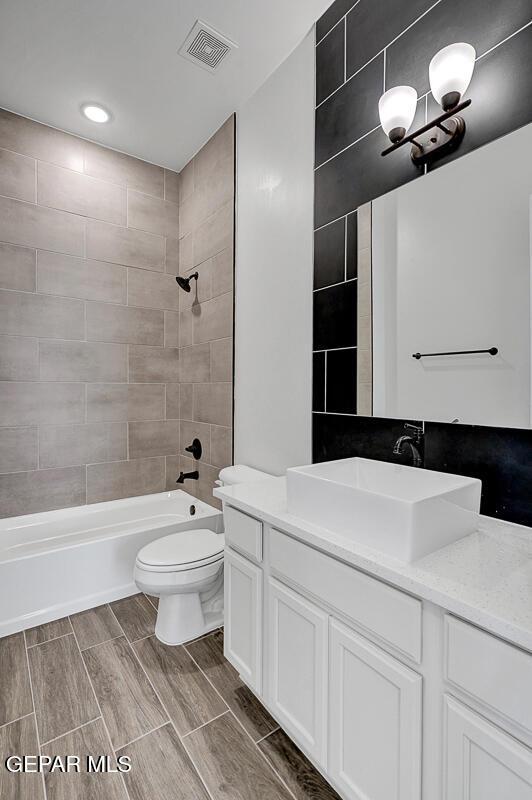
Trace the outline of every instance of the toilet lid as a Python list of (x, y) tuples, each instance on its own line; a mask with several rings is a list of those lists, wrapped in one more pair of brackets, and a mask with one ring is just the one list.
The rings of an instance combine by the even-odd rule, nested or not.
[(203, 563), (210, 563), (223, 555), (225, 537), (210, 530), (204, 529), (177, 532), (163, 537), (152, 542), (141, 549), (136, 559), (147, 566), (162, 567), (190, 565), (199, 566)]

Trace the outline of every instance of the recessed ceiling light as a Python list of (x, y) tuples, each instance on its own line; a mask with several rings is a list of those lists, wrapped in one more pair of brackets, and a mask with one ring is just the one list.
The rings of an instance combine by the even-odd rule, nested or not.
[(84, 103), (81, 107), (81, 111), (84, 116), (92, 122), (99, 123), (105, 123), (111, 120), (111, 113), (101, 105), (90, 102), (88, 103)]

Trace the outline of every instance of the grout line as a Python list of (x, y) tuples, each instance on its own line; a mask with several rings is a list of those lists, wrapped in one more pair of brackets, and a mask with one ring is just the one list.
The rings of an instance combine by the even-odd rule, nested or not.
[(344, 18), (344, 84), (347, 79), (347, 15)]
[(348, 346), (333, 348), (327, 348), (312, 350), (313, 354), (324, 352), (325, 353), (333, 351), (355, 350), (358, 349), (356, 345), (352, 346)]
[[(321, 287), (312, 290), (313, 294), (324, 290), (355, 281), (359, 278), (356, 277), (354, 278), (348, 278), (350, 279), (345, 278), (345, 279), (336, 283)], [(344, 266), (344, 275), (346, 272), (346, 266)], [(347, 243), (345, 246), (347, 247)]]
[(439, 4), (443, 0), (437, 0), (435, 2), (395, 37), (376, 53), (363, 65), (359, 68), (340, 86), (336, 89), (327, 97), (316, 106), (316, 109), (342, 88), (378, 57), (384, 53), (386, 49), (396, 42), (407, 32)]
[(256, 742), (257, 745), (273, 734), (281, 730), (281, 726), (277, 726), (276, 728), (268, 733)]
[(328, 356), (328, 352), (329, 351), (325, 350), (324, 361), (324, 411), (327, 407), (327, 368)]
[(28, 713), (7, 722), (0, 725), (0, 730), (6, 727), (30, 716), (33, 716), (34, 712), (34, 711)]
[[(243, 732), (251, 741), (263, 760), (290, 794), (290, 796), (297, 800), (294, 794), (267, 758), (264, 752), (258, 746), (258, 744), (248, 732), (242, 723), (231, 708), (229, 706), (229, 712)], [(223, 702), (227, 704), (223, 697), (209, 677), (194, 658), (186, 646), (185, 648), (190, 657), (197, 667), (207, 680)], [(272, 730), (267, 735), (276, 732)], [(267, 737), (263, 737), (258, 741), (262, 741), (262, 739)], [(275, 730), (279, 730), (279, 725)]]
[[(107, 724), (103, 715), (100, 703), (91, 678), (76, 635), (73, 628), (73, 634), (83, 666), (97, 706), (98, 707), (104, 728), (107, 735), (109, 746), (116, 761), (116, 750), (114, 747)], [(126, 798), (130, 798), (130, 797), (125, 780), (124, 774), (120, 772), (120, 775)]]
[(85, 727), (102, 718), (101, 715), (85, 722), (78, 726), (74, 728), (64, 732), (58, 736), (52, 738), (52, 739), (42, 742), (41, 747), (42, 748), (52, 743), (57, 741), (65, 736), (77, 731)]
[(117, 751), (121, 750), (139, 741), (149, 735), (159, 730), (164, 727), (172, 723), (169, 718), (165, 722), (133, 739), (117, 748)]
[(229, 707), (227, 707), (225, 711), (217, 715), (211, 719), (204, 723), (200, 725), (196, 728), (190, 731), (185, 734), (183, 734), (181, 738), (184, 739), (188, 737), (192, 734), (195, 733), (208, 725), (216, 720), (229, 713)]
[(82, 649), (80, 647), (80, 652), (83, 653), (87, 652), (89, 650), (120, 638), (124, 638), (124, 634), (119, 634), (119, 635), (112, 637), (101, 642), (98, 642)]
[[(33, 649), (49, 643), (50, 642), (73, 635), (73, 629), (67, 633), (57, 636), (50, 638), (43, 642), (39, 642), (31, 645), (26, 645), (27, 649)], [(42, 624), (47, 624), (46, 622)], [(32, 629), (27, 629), (30, 630)]]
[[(347, 260), (348, 238), (348, 214), (345, 218), (344, 231), (344, 282), (347, 282)], [(326, 288), (325, 286), (321, 288)]]
[[(34, 696), (33, 685), (29, 660), (26, 633), (25, 629), (23, 632), (25, 648), (26, 661), (28, 673), (31, 697), (32, 701), (35, 729), (39, 754), (41, 753), (41, 749), (39, 728), (37, 718), (36, 708)], [(41, 774), (44, 800), (47, 800), (47, 794), (44, 771)]]
[(322, 37), (317, 43), (316, 41), (316, 46), (324, 40), (335, 27), (340, 24), (342, 20), (348, 16), (348, 15), (353, 9), (361, 0), (356, 0), (353, 4), (348, 10)]
[(531, 20), (520, 28), (496, 44), (480, 55), (476, 59), (475, 64), (481, 59), (496, 49), (500, 46), (504, 44), (517, 35), (532, 25), (532, 20)]
[(314, 168), (314, 172), (316, 172), (331, 161), (357, 144), (366, 138), (373, 133), (381, 129), (381, 125), (379, 124), (358, 138), (326, 160), (322, 162)]

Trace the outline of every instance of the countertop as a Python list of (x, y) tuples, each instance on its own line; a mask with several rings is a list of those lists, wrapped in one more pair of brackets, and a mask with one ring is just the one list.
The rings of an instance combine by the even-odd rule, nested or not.
[(375, 550), (357, 544), (328, 530), (313, 526), (287, 512), (286, 478), (272, 478), (263, 481), (214, 489), (214, 495), (238, 509), (255, 516), (312, 546), (408, 592), (433, 603), (503, 638), (532, 652), (532, 529), (481, 515), (478, 531), (411, 564), (402, 563)]

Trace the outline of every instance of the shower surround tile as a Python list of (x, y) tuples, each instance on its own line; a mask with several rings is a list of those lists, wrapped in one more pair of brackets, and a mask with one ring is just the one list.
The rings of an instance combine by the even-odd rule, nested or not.
[(36, 279), (36, 251), (32, 249), (4, 243), (0, 243), (0, 288), (32, 292), (35, 291)]
[[(167, 483), (166, 462), (180, 457), (180, 419), (193, 420), (192, 382), (207, 387), (197, 393), (198, 416), (205, 414), (204, 454), (198, 491), (204, 499), (212, 503), (212, 485), (219, 467), (210, 463), (211, 421), (220, 427), (216, 462), (232, 461), (232, 346), (233, 324), (234, 117), (230, 117), (184, 169), (182, 175), (56, 130), (0, 109), (0, 474), (0, 517), (163, 491)], [(188, 296), (174, 282), (181, 268), (183, 273), (196, 265), (201, 277)], [(184, 380), (183, 403), (179, 383)]]

